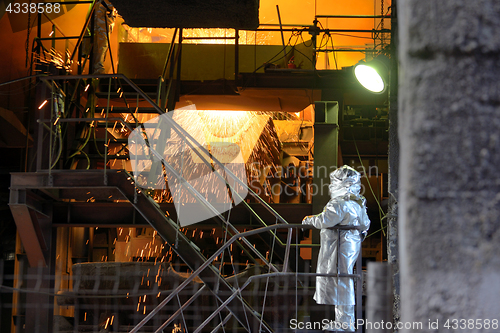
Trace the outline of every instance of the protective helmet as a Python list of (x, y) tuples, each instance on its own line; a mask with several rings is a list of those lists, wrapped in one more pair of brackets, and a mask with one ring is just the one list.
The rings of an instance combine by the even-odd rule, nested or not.
[(349, 166), (345, 165), (330, 173), (330, 184), (329, 189), (331, 198), (341, 197), (353, 195), (360, 198), (361, 182), (361, 174)]

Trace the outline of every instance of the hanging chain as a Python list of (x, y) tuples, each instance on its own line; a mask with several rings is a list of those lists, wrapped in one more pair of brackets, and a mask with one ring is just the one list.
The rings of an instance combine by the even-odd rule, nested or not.
[(381, 28), (383, 31), (384, 27), (384, 0), (381, 0), (381, 17), (382, 15), (381, 22)]
[(381, 20), (380, 25), (381, 33), (380, 31), (381, 41), (381, 45), (382, 51), (384, 48), (385, 38), (385, 33), (383, 32), (384, 28), (384, 0), (381, 0)]

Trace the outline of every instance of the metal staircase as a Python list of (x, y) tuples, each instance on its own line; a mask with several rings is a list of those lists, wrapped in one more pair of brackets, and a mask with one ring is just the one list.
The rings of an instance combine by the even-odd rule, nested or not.
[[(273, 283), (274, 293), (290, 300), (296, 318), (301, 307), (299, 298), (310, 297), (309, 280), (315, 273), (304, 273), (306, 265), (299, 255), (299, 229), (311, 227), (289, 223), (257, 194), (247, 187), (249, 196), (263, 207), (270, 218), (263, 218), (243, 199), (241, 203), (259, 227), (243, 232), (231, 223), (230, 214), (220, 214), (204, 195), (188, 184), (165, 159), (162, 154), (150, 146), (152, 162), (164, 166), (186, 185), (186, 190), (214, 215), (226, 237), (214, 254), (204, 255), (196, 244), (180, 230), (179, 224), (170, 217), (153, 198), (148, 190), (140, 188), (129, 170), (128, 137), (135, 128), (145, 128), (145, 119), (163, 114), (175, 106), (180, 78), (180, 65), (181, 43), (176, 46), (174, 35), (163, 71), (155, 90), (146, 93), (133, 81), (121, 74), (99, 75), (55, 75), (39, 77), (35, 137), (36, 146), (31, 159), (36, 162), (32, 172), (12, 173), (10, 206), (31, 266), (47, 266), (51, 260), (51, 229), (53, 224), (64, 224), (53, 219), (54, 202), (63, 205), (82, 200), (82, 193), (93, 192), (93, 201), (132, 206), (150, 226), (151, 225), (193, 273), (167, 295), (163, 295), (157, 307), (144, 313), (129, 332), (145, 331), (147, 323), (158, 315), (169, 302), (179, 301), (179, 308), (157, 327), (147, 327), (148, 331), (162, 332), (187, 310), (201, 294), (209, 292), (215, 301), (209, 305), (214, 308), (195, 328), (187, 324), (183, 328), (193, 332), (224, 331), (229, 322), (239, 331), (254, 332), (285, 332), (287, 323), (265, 320), (265, 311), (270, 305), (268, 289)], [(225, 255), (227, 265), (233, 265), (232, 252), (233, 244), (252, 264), (263, 267), (259, 272), (244, 279), (238, 278), (238, 269), (232, 266), (233, 275), (227, 276), (213, 261)], [(225, 167), (203, 148), (193, 150), (207, 167)], [(202, 285), (183, 305), (177, 296), (196, 279), (201, 279)], [(178, 124), (173, 122), (169, 125), (191, 148), (196, 146), (196, 140)], [(216, 173), (231, 191), (231, 186), (226, 177), (239, 186), (248, 186), (227, 169), (225, 176)], [(251, 283), (265, 284), (262, 294), (248, 293)], [(255, 247), (249, 237), (259, 235), (264, 242)], [(79, 47), (91, 18), (86, 21), (75, 50)], [(360, 288), (358, 288), (358, 305), (362, 305)], [(345, 276), (360, 280), (360, 274), (340, 276)], [(278, 310), (288, 304), (273, 304)], [(217, 319), (217, 326), (207, 328)], [(359, 257), (357, 271), (361, 269)], [(278, 232), (285, 231), (286, 237)]]
[[(106, 106), (99, 114), (102, 99), (91, 97), (92, 89), (86, 88), (86, 82), (97, 78), (88, 76), (55, 76), (40, 78), (46, 87), (50, 87), (46, 99), (53, 99), (54, 103), (48, 103), (51, 111), (41, 109), (42, 115), (38, 125), (39, 150), (37, 154), (37, 172), (12, 174), (12, 191), (26, 193), (32, 190), (41, 191), (46, 199), (59, 201), (64, 198), (71, 198), (71, 190), (98, 192), (93, 199), (99, 201), (111, 197), (115, 200), (127, 200), (172, 248), (183, 261), (194, 273), (185, 284), (178, 286), (180, 290), (197, 276), (201, 279), (205, 288), (215, 296), (220, 305), (206, 321), (207, 323), (222, 310), (237, 321), (241, 327), (250, 332), (264, 331), (272, 332), (273, 328), (263, 320), (262, 316), (241, 295), (241, 288), (224, 275), (211, 263), (234, 243), (245, 252), (251, 262), (266, 265), (266, 271), (272, 274), (289, 274), (291, 267), (288, 263), (301, 260), (297, 254), (290, 251), (292, 229), (288, 229), (288, 235), (285, 241), (279, 238), (275, 230), (286, 226), (287, 222), (256, 194), (249, 189), (249, 193), (273, 215), (275, 225), (269, 226), (246, 202), (242, 201), (251, 214), (261, 223), (262, 229), (241, 233), (222, 213), (216, 215), (227, 234), (229, 240), (210, 258), (205, 257), (197, 246), (179, 230), (179, 225), (171, 219), (149, 195), (146, 190), (141, 190), (134, 181), (133, 176), (124, 170), (108, 169), (113, 161), (127, 159), (127, 155), (110, 154), (110, 149), (115, 145), (126, 145), (122, 134), (114, 136), (110, 130), (119, 126), (129, 131), (143, 124), (127, 121), (127, 116), (122, 113), (122, 117), (110, 117), (115, 101), (121, 102), (120, 92), (112, 94), (111, 89), (113, 84), (121, 87), (125, 84), (136, 91), (135, 107), (126, 101), (130, 115), (141, 113), (143, 108), (152, 109), (159, 113), (163, 111), (146, 94), (127, 78), (121, 75), (105, 75), (98, 78), (102, 80), (109, 79)], [(61, 86), (68, 86), (78, 90), (78, 84), (82, 85), (81, 90), (86, 96), (81, 97), (81, 101), (96, 101), (96, 107), (86, 106), (91, 109), (82, 113), (89, 117), (72, 118), (57, 108), (58, 99), (52, 96), (70, 95), (59, 90)], [(75, 146), (76, 152), (56, 153), (63, 144), (61, 133), (64, 127), (75, 123), (83, 125), (83, 130), (76, 131), (80, 136), (76, 141), (85, 143), (84, 147)], [(268, 247), (273, 253), (273, 260), (279, 260), (282, 266), (281, 270), (267, 260), (261, 249), (256, 249), (245, 236), (264, 232), (268, 233), (273, 243)], [(34, 230), (42, 228), (36, 219), (17, 216), (17, 220), (23, 220), (23, 225), (31, 225)], [(204, 197), (189, 185), (187, 189), (194, 195), (209, 209), (216, 210)], [(44, 213), (33, 206), (31, 202), (11, 201), (11, 207), (21, 207), (25, 205), (38, 214)], [(83, 154), (87, 161), (87, 169), (102, 166), (100, 170), (82, 170), (79, 162), (67, 163), (71, 160), (77, 160)], [(140, 327), (156, 313), (156, 310), (150, 312), (132, 332), (138, 331)], [(175, 291), (159, 305), (170, 301), (179, 292)], [(177, 130), (189, 139), (194, 140), (178, 126)], [(63, 165), (71, 165), (73, 169), (55, 169)], [(29, 235), (21, 233), (23, 241), (29, 241)], [(75, 106), (75, 112), (83, 110), (85, 106)], [(88, 138), (94, 136), (94, 146), (90, 145)], [(243, 186), (247, 186), (234, 176), (230, 175)], [(36, 258), (36, 254), (28, 253), (29, 257)], [(162, 159), (153, 149), (155, 157)], [(66, 192), (64, 196), (57, 195), (62, 191)], [(67, 162), (59, 161), (66, 156)], [(169, 166), (163, 159), (164, 165)], [(208, 160), (203, 161), (210, 165)]]

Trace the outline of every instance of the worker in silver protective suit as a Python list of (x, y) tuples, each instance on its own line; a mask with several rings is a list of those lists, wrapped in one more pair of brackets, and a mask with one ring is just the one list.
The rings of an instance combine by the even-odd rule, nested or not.
[(96, 7), (95, 11), (94, 32), (94, 47), (93, 62), (92, 66), (93, 70), (93, 74), (104, 74), (105, 72), (104, 64), (109, 46), (108, 39), (113, 29), (115, 20), (117, 14), (114, 7), (109, 0), (102, 0)]
[[(361, 186), (360, 173), (348, 166), (342, 166), (330, 174), (330, 181), (329, 190), (331, 198), (325, 207), (322, 213), (312, 216), (306, 216), (301, 223), (312, 225), (320, 230), (321, 245), (317, 265), (317, 273), (328, 274), (353, 274), (353, 268), (361, 248), (361, 243), (364, 239), (369, 228), (370, 222), (366, 212), (366, 200), (360, 193)], [(355, 322), (354, 311), (355, 300), (354, 289), (354, 282), (352, 278), (344, 277), (335, 277), (317, 276), (316, 281), (316, 291), (313, 299), (319, 304), (335, 305), (335, 317), (336, 327), (344, 327), (346, 332), (352, 330)], [(348, 226), (357, 226), (358, 229), (343, 230), (328, 229), (337, 225)]]

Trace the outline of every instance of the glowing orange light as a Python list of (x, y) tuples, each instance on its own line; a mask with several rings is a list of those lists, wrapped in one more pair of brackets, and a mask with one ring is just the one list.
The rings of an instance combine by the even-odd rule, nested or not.
[(46, 100), (37, 108), (41, 109), (46, 105), (48, 101)]

